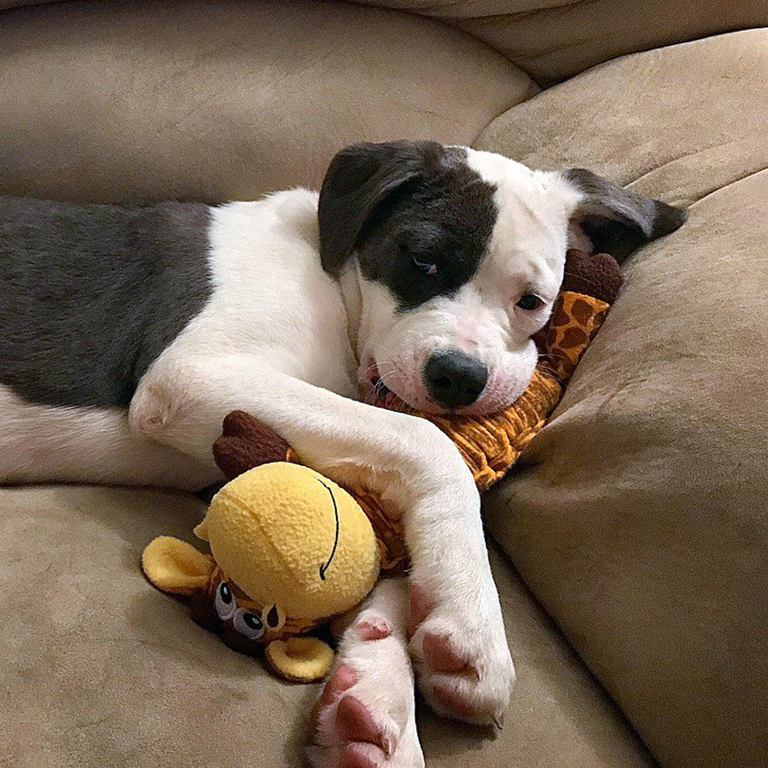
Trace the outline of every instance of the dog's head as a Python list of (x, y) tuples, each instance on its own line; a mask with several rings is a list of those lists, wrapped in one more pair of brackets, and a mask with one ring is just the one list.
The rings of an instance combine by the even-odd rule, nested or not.
[(532, 336), (546, 323), (563, 277), (566, 250), (570, 246), (610, 253), (621, 260), (643, 243), (677, 229), (686, 218), (683, 210), (630, 192), (586, 170), (537, 172), (500, 155), (430, 142), (352, 145), (338, 153), (331, 163), (320, 194), (319, 223), (322, 265), (328, 273), (341, 277), (358, 326), (354, 329), (362, 376), (373, 371), (389, 389), (416, 408), (430, 412), (488, 413), (509, 406), (528, 386), (538, 359)]

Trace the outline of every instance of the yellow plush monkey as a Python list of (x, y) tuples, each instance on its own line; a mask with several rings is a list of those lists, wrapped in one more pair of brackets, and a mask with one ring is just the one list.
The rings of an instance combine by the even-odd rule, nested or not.
[(231, 480), (216, 494), (202, 523), (195, 530), (196, 535), (210, 544), (211, 556), (180, 540), (165, 536), (153, 540), (143, 552), (142, 567), (149, 580), (162, 591), (191, 597), (194, 620), (221, 635), (225, 642), (238, 651), (253, 654), (266, 645), (266, 656), (273, 669), (288, 679), (307, 682), (322, 678), (331, 668), (334, 653), (326, 643), (312, 637), (296, 637), (359, 604), (378, 579), (380, 559), (376, 538), (367, 516), (349, 493), (327, 478), (304, 466), (283, 461), (260, 465)]

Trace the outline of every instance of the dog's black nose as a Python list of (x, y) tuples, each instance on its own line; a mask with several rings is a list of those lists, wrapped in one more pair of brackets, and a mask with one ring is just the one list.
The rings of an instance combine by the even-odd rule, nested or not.
[(477, 358), (456, 350), (447, 350), (433, 353), (424, 368), (424, 380), (431, 397), (444, 407), (451, 408), (470, 405), (477, 400), (485, 387), (488, 377), (488, 370), (484, 363)]

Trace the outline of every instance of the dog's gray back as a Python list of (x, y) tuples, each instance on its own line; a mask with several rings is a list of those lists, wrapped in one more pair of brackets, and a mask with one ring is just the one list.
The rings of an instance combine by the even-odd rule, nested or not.
[(204, 306), (212, 291), (208, 268), (208, 232), (211, 215), (208, 206), (189, 203), (166, 203), (148, 206), (81, 205), (21, 198), (0, 198), (0, 381), (29, 401), (51, 405), (82, 406), (128, 405), (140, 378), (150, 364)]

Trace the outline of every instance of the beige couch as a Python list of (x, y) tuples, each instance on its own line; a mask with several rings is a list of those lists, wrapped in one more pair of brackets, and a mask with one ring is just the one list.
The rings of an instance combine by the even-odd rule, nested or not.
[[(504, 731), (496, 737), (422, 713), (420, 723), (428, 766), (459, 768), (758, 768), (768, 765), (768, 379), (765, 372), (768, 332), (768, 28), (766, 0), (590, 0), (370, 1), (364, 4), (241, 0), (52, 3), (0, 11), (0, 192), (79, 200), (182, 197), (214, 200), (251, 197), (293, 184), (317, 185), (333, 152), (350, 141), (426, 137), (493, 150), (541, 168), (586, 166), (648, 194), (691, 207), (686, 227), (639, 252), (628, 267), (626, 288), (553, 419), (516, 473), (486, 500), (486, 517), (509, 638), (519, 673)], [(15, 768), (208, 768), (301, 766), (307, 711), (316, 689), (282, 683), (193, 624), (185, 607), (150, 589), (137, 568), (140, 550), (156, 533), (186, 535), (203, 510), (197, 499), (176, 493), (112, 488), (45, 487), (0, 489), (0, 765)]]

